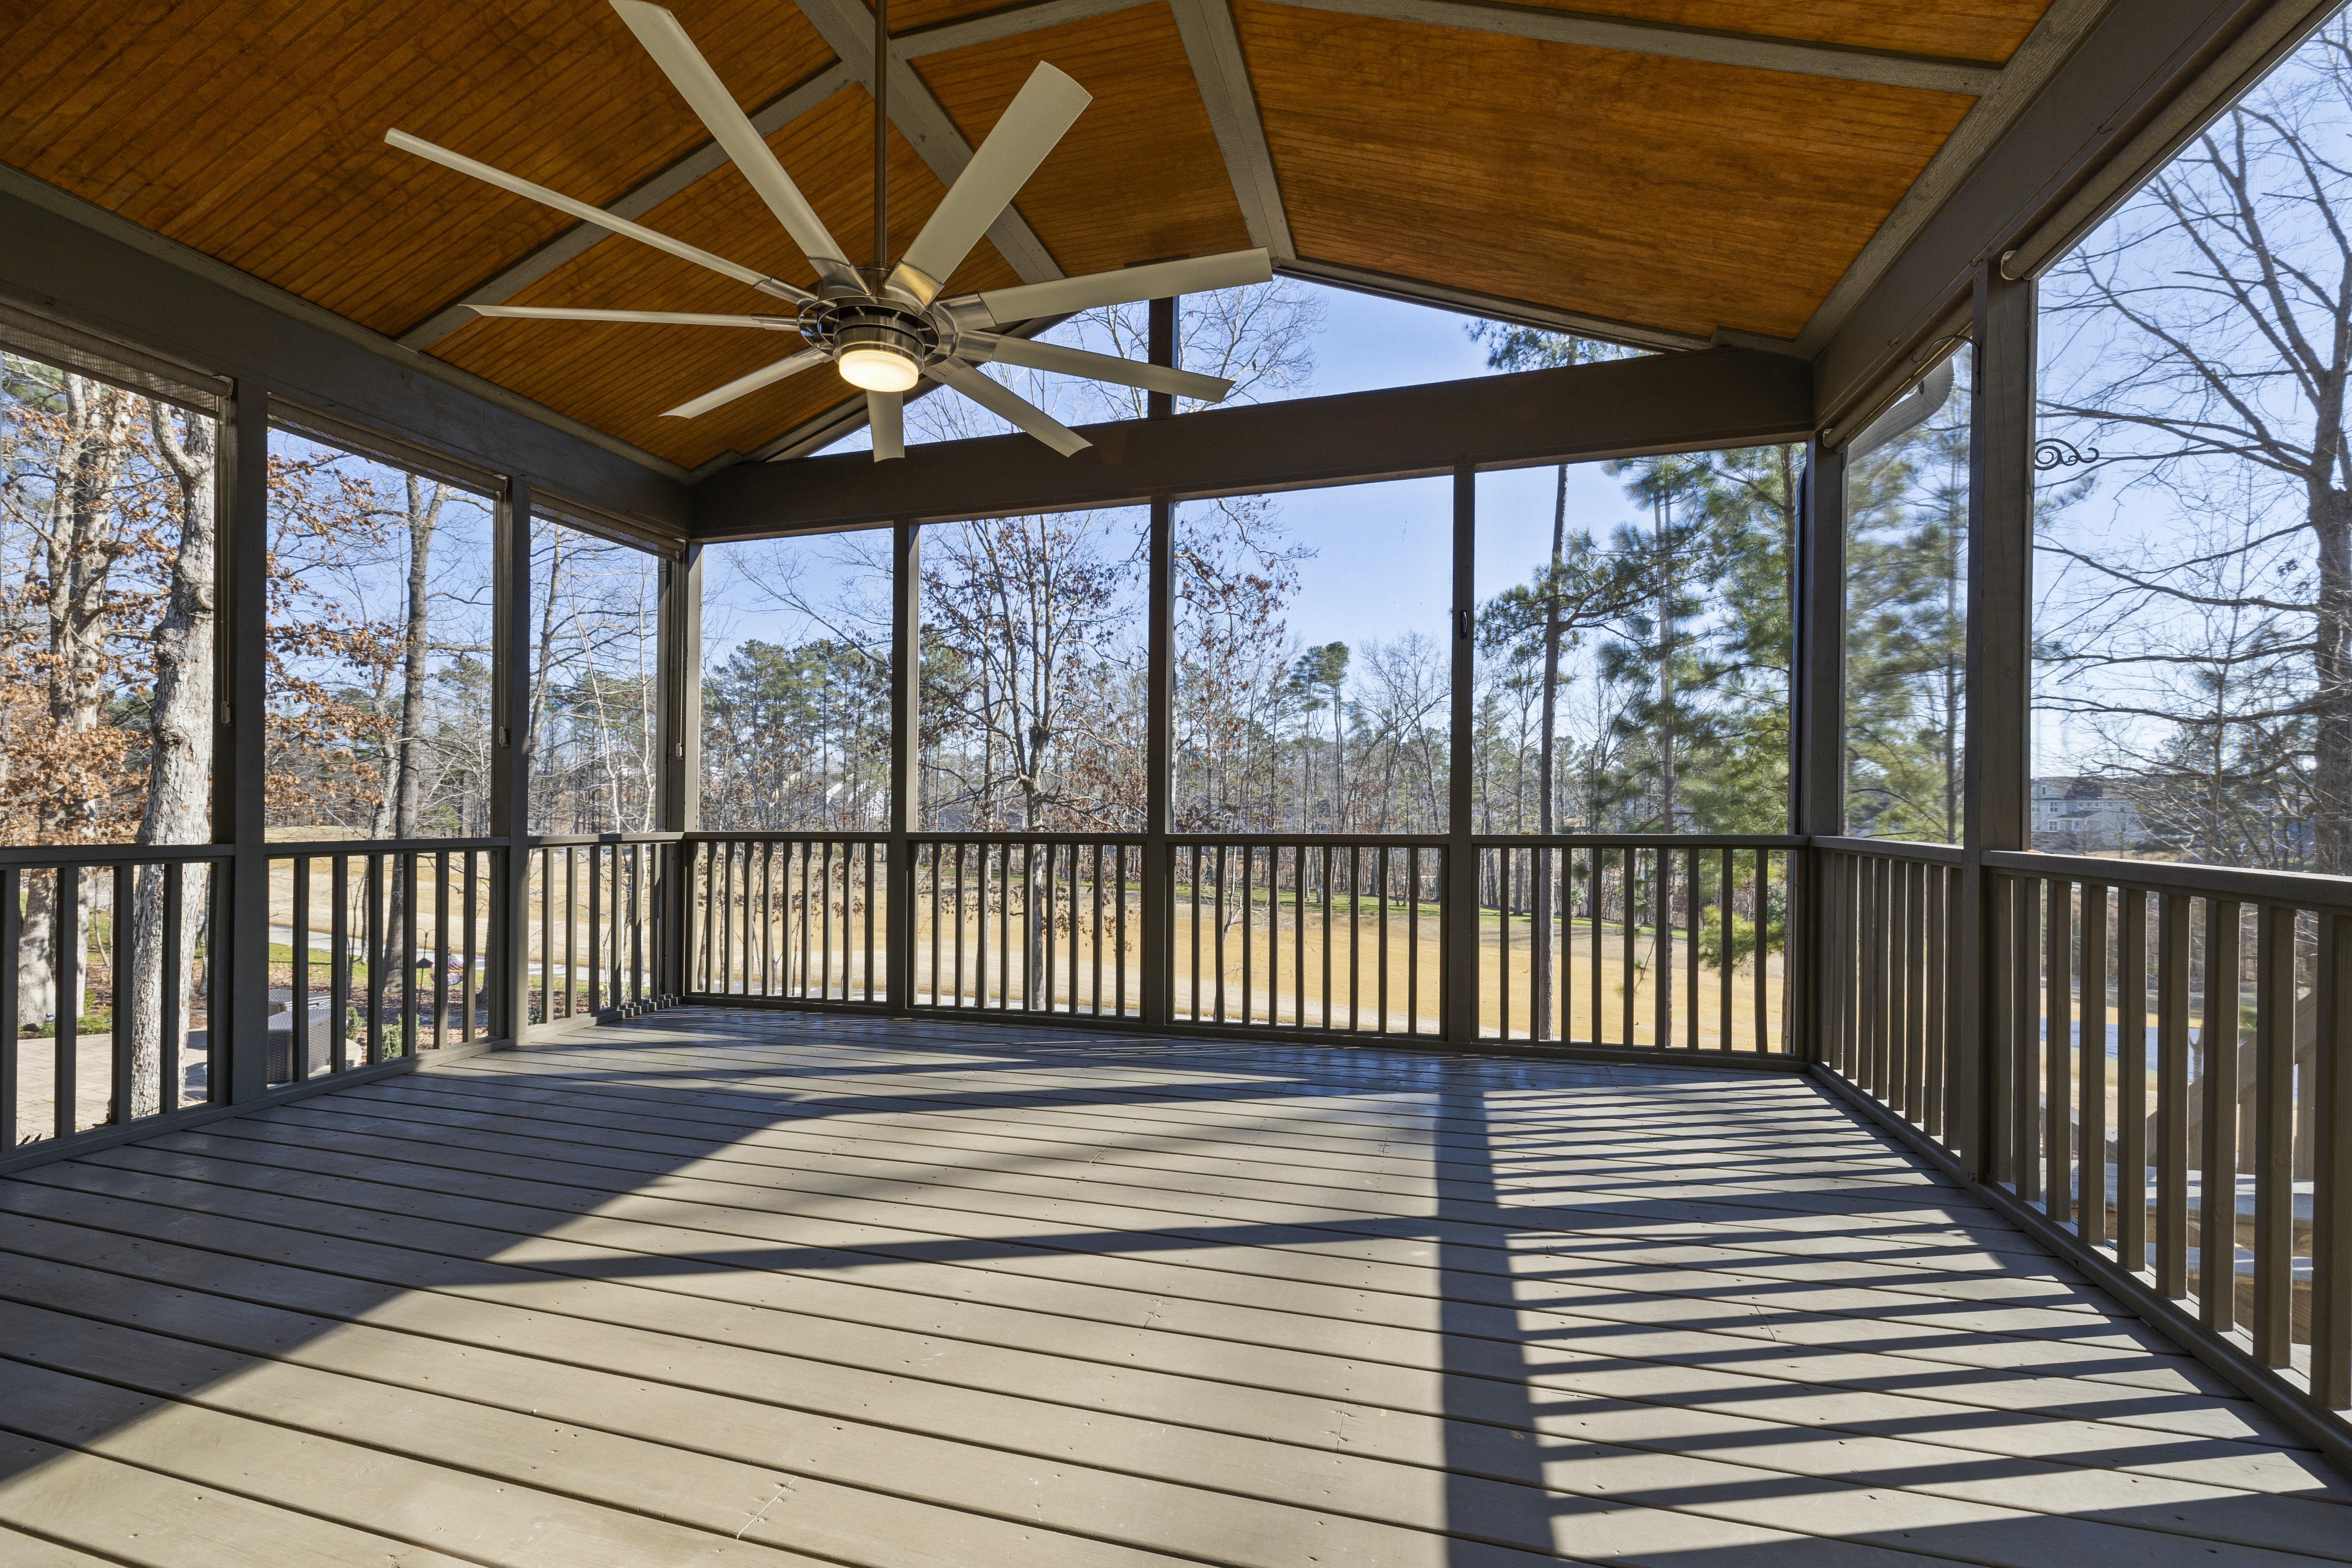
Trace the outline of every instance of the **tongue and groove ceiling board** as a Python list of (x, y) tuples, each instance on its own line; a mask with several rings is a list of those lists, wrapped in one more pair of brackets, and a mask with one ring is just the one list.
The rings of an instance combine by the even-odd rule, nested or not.
[(1721, 326), (1777, 338), (1793, 337), (1974, 100), (1961, 96), (1612, 51), (1238, 0), (1235, 16), (1299, 256), (1406, 278), (1444, 278), (1476, 292), (1706, 337)]
[[(1244, 0), (1200, 0), (1183, 35), (1165, 0), (1024, 30), (1001, 0), (896, 0), (898, 35), (977, 18), (985, 40), (913, 56), (912, 74), (968, 144), (981, 142), (1039, 58), (1072, 73), (1096, 101), (1018, 197), (1018, 212), (1066, 274), (1246, 247), (1231, 116), (1255, 117), (1300, 262), (1703, 338), (1722, 328), (1786, 339), (1798, 333), (1977, 100), (1971, 97), (1396, 19), (1401, 13), (1480, 17), (1444, 0), (1318, 0), (1386, 16)], [(595, 204), (608, 204), (708, 146), (708, 135), (603, 0), (25, 0), (0, 15), (0, 161), (389, 336), (417, 331), (429, 353), (686, 468), (761, 447), (852, 402), (836, 375), (812, 371), (693, 422), (658, 411), (791, 352), (790, 336), (687, 328), (476, 321), (446, 333), (435, 318), (572, 228), (569, 219), (383, 146), (394, 125)], [(1531, 0), (1535, 8), (2000, 67), (2016, 51), (2047, 0)], [(667, 0), (747, 110), (770, 103), (835, 65), (835, 56), (793, 0)], [(835, 89), (771, 140), (855, 260), (870, 252), (870, 107), (850, 58)], [(509, 295), (510, 303), (768, 312), (774, 302), (655, 252), (607, 238)], [(737, 171), (723, 166), (684, 185), (642, 220), (791, 279), (808, 272)], [(1228, 2), (1248, 80), (1207, 100), (1195, 76), (1205, 17)], [(933, 169), (894, 144), (892, 231), (903, 246), (940, 197)], [(1013, 267), (984, 241), (951, 284), (961, 290), (1017, 282)]]
[[(389, 336), (397, 334), (572, 224), (563, 215), (463, 179), (382, 143), (394, 124), (591, 203), (604, 204), (707, 142), (709, 135), (603, 0), (42, 0), (9, 9), (0, 46), (0, 160)], [(732, 90), (748, 102), (765, 102), (833, 58), (800, 13), (773, 0), (673, 0)]]

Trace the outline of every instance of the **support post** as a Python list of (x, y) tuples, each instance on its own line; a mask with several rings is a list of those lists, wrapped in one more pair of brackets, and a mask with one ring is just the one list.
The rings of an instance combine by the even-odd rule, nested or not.
[[(1808, 447), (1796, 547), (1796, 613), (1793, 746), (1790, 809), (1792, 832), (1833, 837), (1843, 832), (1846, 459), (1844, 450), (1827, 448), (1816, 437)], [(1790, 1015), (1800, 1036), (1795, 1047), (1809, 1062), (1823, 1060), (1823, 997), (1832, 993), (1823, 966), (1831, 960), (1817, 860), (1811, 853), (1799, 879), (1800, 910), (1791, 912), (1789, 930), (1804, 933), (1802, 961), (1788, 967), (1802, 986)]]
[(1465, 465), (1454, 472), (1450, 715), (1448, 797), (1448, 841), (1444, 888), (1442, 959), (1444, 1033), (1448, 1041), (1457, 1045), (1475, 1044), (1479, 1035), (1479, 931), (1477, 864), (1472, 841), (1475, 672), (1475, 471)]
[(510, 478), (496, 515), (493, 653), (494, 742), (491, 756), (490, 836), (504, 838), (508, 847), (495, 858), (498, 892), (491, 901), (490, 940), (497, 981), (491, 987), (491, 1035), (520, 1043), (529, 1026), (531, 978), (529, 972), (530, 784), (531, 538), (531, 492), (528, 479)]
[[(661, 760), (656, 817), (663, 832), (689, 833), (699, 827), (701, 700), (699, 675), (702, 594), (702, 545), (688, 544), (681, 560), (662, 562), (659, 582), (656, 686), (661, 699), (657, 711), (657, 738)], [(661, 852), (665, 941), (656, 971), (656, 992), (668, 1000), (686, 992), (686, 956), (690, 942), (689, 857), (684, 846), (669, 846)]]
[(914, 848), (909, 836), (922, 821), (919, 795), (920, 531), (917, 524), (903, 520), (893, 526), (893, 626), (891, 664), (891, 742), (887, 875), (886, 999), (892, 1011), (904, 1014), (912, 1007), (915, 992), (916, 876)]
[(238, 380), (223, 430), (226, 505), (219, 511), (225, 537), (217, 552), (220, 639), (217, 645), (219, 692), (213, 784), (215, 837), (232, 845), (225, 910), (214, 910), (215, 937), (224, 937), (226, 1007), (208, 1014), (207, 1032), (215, 1096), (237, 1104), (251, 1101), (268, 1089), (268, 870), (265, 802), (267, 671), (269, 387), (248, 377)]
[(1958, 1016), (1948, 1052), (1947, 1139), (1971, 1176), (1990, 1182), (1995, 1170), (1991, 1136), (2004, 1109), (1991, 1103), (1991, 1033), (2004, 999), (1994, 994), (1993, 914), (1982, 858), (1986, 852), (2030, 847), (2030, 685), (2036, 302), (2033, 282), (2007, 280), (1990, 261), (1976, 268), (1972, 325), (1973, 360), (1968, 550), (1962, 914), (1953, 984)]
[[(1173, 501), (1164, 493), (1151, 497), (1150, 511), (1147, 652), (1146, 807), (1141, 876), (1139, 998), (1142, 1025), (1157, 1027), (1171, 1022), (1172, 920), (1171, 849), (1174, 685), (1174, 584)], [(1174, 297), (1150, 301), (1149, 360), (1156, 365), (1175, 366), (1179, 300)], [(1150, 393), (1147, 403), (1147, 417), (1159, 421), (1173, 417), (1173, 398), (1167, 394)]]

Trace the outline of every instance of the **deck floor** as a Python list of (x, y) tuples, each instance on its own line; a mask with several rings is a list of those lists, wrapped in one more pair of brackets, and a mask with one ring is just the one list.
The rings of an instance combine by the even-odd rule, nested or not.
[(1854, 1568), (1937, 1562), (2092, 1568), (2352, 1561), (2352, 1488), (2247, 1401), (1800, 1078), (688, 1010), (436, 1068), (0, 1180), (0, 1563), (604, 1568), (714, 1563), (1015, 1568), (1167, 1563), (1491, 1568), (1539, 1562)]

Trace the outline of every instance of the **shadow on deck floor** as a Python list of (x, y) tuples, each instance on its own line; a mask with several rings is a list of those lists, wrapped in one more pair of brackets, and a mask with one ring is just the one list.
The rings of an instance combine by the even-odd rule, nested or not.
[(0, 1530), (7, 1563), (636, 1565), (677, 1563), (1412, 1565), (1640, 1564), (2280, 1564), (2352, 1561), (2352, 1489), (2265, 1416), (1981, 1206), (1797, 1078), (707, 1011), (662, 1014), (559, 1045), (482, 1057), (0, 1179)]

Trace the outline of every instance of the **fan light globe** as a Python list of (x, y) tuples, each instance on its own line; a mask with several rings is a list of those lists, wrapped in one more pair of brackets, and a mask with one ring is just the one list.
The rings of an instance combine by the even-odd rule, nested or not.
[(919, 368), (910, 357), (896, 350), (868, 344), (843, 351), (836, 363), (841, 375), (848, 384), (867, 391), (882, 393), (903, 393), (914, 387), (919, 378)]

